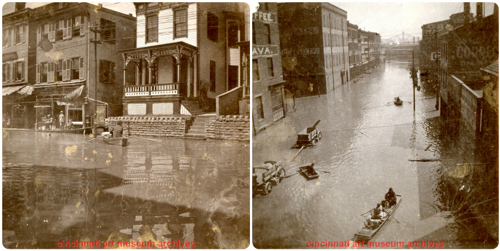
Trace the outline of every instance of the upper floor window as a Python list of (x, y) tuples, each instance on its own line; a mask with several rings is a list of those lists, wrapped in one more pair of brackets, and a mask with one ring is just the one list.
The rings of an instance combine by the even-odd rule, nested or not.
[(4, 65), (3, 63), (2, 72), (2, 81), (5, 82), (9, 81), (10, 79), (10, 64), (6, 63)]
[(269, 9), (269, 6), (267, 2), (263, 2), (259, 3), (259, 9), (266, 11), (270, 10)]
[(174, 38), (184, 37), (188, 37), (187, 30), (187, 9), (180, 9), (174, 11)]
[(24, 80), (24, 61), (19, 61), (14, 63), (14, 72), (13, 77), (14, 75), (14, 80), (18, 81), (23, 80)]
[(11, 36), (10, 37), (11, 30), (9, 29), (3, 29), (3, 47), (8, 46), (10, 46)]
[(271, 44), (271, 38), (270, 25), (268, 24), (264, 24), (264, 28), (263, 33), (266, 43), (267, 44)]
[(62, 64), (63, 64), (62, 60), (61, 60), (57, 61), (57, 62), (55, 66), (55, 81), (63, 81)]
[(213, 40), (211, 41), (217, 42), (218, 40), (218, 16), (212, 13), (208, 12), (207, 17), (207, 35), (208, 39)]
[(253, 59), (252, 62), (253, 78), (254, 81), (259, 81), (260, 79), (259, 70), (258, 59)]
[(48, 80), (47, 75), (48, 77), (48, 64), (46, 63), (42, 63), (40, 66), (40, 73), (41, 71), (40, 78), (40, 82), (43, 83), (47, 82)]
[(256, 35), (255, 26), (253, 21), (252, 23), (252, 44), (257, 44)]
[(274, 77), (273, 61), (273, 59), (271, 58), (267, 58), (267, 62), (268, 74), (269, 77)]
[(114, 74), (115, 63), (105, 60), (100, 60), (99, 67), (99, 81), (103, 83), (109, 83), (113, 84), (115, 75)]
[(239, 26), (237, 22), (230, 22), (228, 25), (228, 35), (227, 33), (228, 41), (228, 47), (237, 47), (237, 42), (239, 42)]
[(15, 26), (14, 32), (15, 30), (15, 42), (16, 44), (25, 42), (25, 27), (24, 25), (20, 25), (16, 27)]
[[(73, 20), (72, 25), (73, 25), (72, 30), (72, 36), (75, 37), (80, 36), (80, 31), (82, 24), (82, 16), (76, 16), (72, 18), (74, 19)], [(102, 19), (101, 21), (101, 27), (102, 25)]]
[(72, 61), (71, 66), (70, 72), (71, 71), (70, 79), (79, 79), (80, 77), (80, 73), (79, 69), (80, 65), (80, 58), (72, 58), (71, 61)]
[(116, 41), (116, 25), (114, 22), (104, 19), (101, 18), (100, 26), (101, 30), (101, 38), (102, 38), (104, 42), (106, 42), (114, 44)]
[(148, 16), (146, 19), (146, 42), (157, 42), (158, 40), (158, 15), (151, 15), (153, 16)]

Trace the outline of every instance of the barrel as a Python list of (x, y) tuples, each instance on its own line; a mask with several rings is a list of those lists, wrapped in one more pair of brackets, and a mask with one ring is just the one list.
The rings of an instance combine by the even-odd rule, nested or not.
[(122, 147), (124, 147), (128, 145), (128, 138), (124, 138), (126, 137), (122, 138)]

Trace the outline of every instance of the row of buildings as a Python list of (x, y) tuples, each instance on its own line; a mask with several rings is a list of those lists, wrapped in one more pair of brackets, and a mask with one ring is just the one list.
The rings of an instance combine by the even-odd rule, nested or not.
[(249, 7), (243, 3), (135, 3), (136, 17), (88, 3), (52, 3), (35, 8), (26, 8), (26, 3), (15, 3), (15, 11), (3, 16), (3, 63), (2, 67), (4, 126), (40, 129), (51, 123), (62, 113), (66, 119), (60, 123), (81, 127), (91, 126), (93, 122), (104, 123), (104, 119), (109, 116), (133, 115), (140, 116), (193, 116), (206, 112), (214, 112), (218, 115), (249, 114)]
[(337, 87), (345, 83), (360, 73), (368, 66), (380, 60), (381, 50), (381, 38), (379, 34), (362, 30), (347, 21), (347, 11), (329, 3), (260, 3), (257, 11), (253, 13), (252, 26), (252, 67), (253, 75), (252, 83), (253, 93), (253, 130), (255, 135), (286, 115), (287, 111), (293, 108), (293, 104), (286, 101), (295, 97), (324, 94), (331, 92)]

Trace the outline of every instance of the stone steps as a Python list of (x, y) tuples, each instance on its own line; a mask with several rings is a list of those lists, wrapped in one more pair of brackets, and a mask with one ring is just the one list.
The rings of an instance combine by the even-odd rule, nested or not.
[(203, 115), (199, 115), (195, 117), (192, 118), (193, 122), (188, 131), (185, 135), (186, 138), (201, 138), (205, 139), (206, 137), (206, 123), (211, 119), (215, 119), (215, 114), (205, 114)]

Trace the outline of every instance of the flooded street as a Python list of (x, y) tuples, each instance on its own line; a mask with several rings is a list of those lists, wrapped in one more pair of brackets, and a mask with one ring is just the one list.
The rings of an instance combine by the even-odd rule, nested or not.
[(63, 241), (98, 242), (103, 249), (103, 242), (120, 241), (125, 243), (152, 242), (158, 247), (179, 248), (187, 243), (183, 248), (246, 248), (250, 241), (249, 157), (249, 143), (232, 141), (209, 141), (168, 138), (164, 139), (130, 138), (128, 147), (105, 144), (101, 139), (93, 139), (86, 135), (23, 131), (3, 131), (3, 245), (8, 248), (59, 248)]
[[(314, 241), (351, 241), (355, 231), (363, 225), (364, 219), (361, 215), (377, 205), (391, 186), (403, 200), (393, 217), (371, 240), (375, 242), (406, 242), (434, 241), (443, 242), (445, 248), (492, 248), (497, 246), (498, 234), (498, 186), (495, 156), (476, 156), (473, 160), (466, 156), (469, 147), (458, 142), (442, 121), (436, 108), (436, 94), (424, 87), (416, 93), (416, 113), (413, 112), (412, 84), (408, 69), (410, 64), (391, 62), (381, 64), (372, 70), (372, 74), (364, 74), (356, 81), (351, 81), (326, 95), (305, 97), (296, 100), (297, 112), (288, 113), (287, 117), (261, 133), (253, 140), (253, 166), (258, 166), (268, 160), (284, 161), (287, 177), (267, 195), (257, 195), (253, 200), (253, 243), (256, 248), (307, 248), (307, 243)], [(305, 128), (313, 125), (318, 120), (322, 120), (317, 127), (322, 133), (322, 138), (316, 146), (306, 148), (292, 161), (299, 149), (293, 148), (297, 139), (296, 134)], [(313, 162), (320, 178), (308, 181), (298, 172), (298, 166)], [(395, 106), (392, 101), (397, 95), (404, 101), (402, 106)], [(461, 169), (463, 163), (477, 163), (471, 167)], [(496, 225), (485, 226), (485, 222)], [(483, 160), (490, 159), (492, 164)]]

